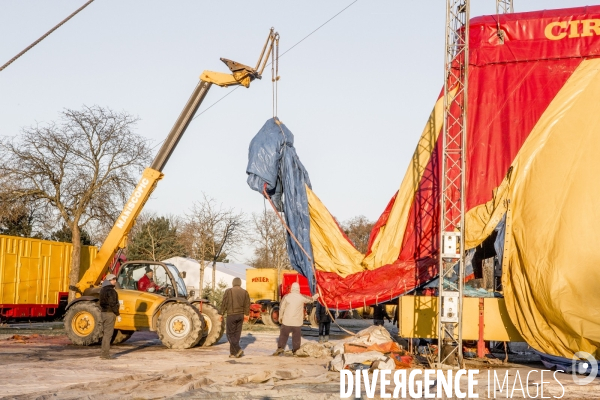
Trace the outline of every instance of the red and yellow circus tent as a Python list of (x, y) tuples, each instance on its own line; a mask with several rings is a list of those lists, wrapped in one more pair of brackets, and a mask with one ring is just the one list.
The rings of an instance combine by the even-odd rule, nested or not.
[[(469, 97), (468, 102), (466, 224), (467, 248), (474, 248), (483, 242), (506, 214), (506, 230), (502, 263), (504, 295), (511, 320), (532, 347), (547, 354), (570, 357), (577, 351), (585, 351), (600, 358), (600, 131), (600, 6), (477, 17), (470, 21)], [(311, 243), (318, 284), (329, 308), (345, 309), (387, 301), (410, 291), (436, 277), (437, 271), (441, 152), (442, 102), (440, 96), (427, 122), (403, 181), (373, 229), (367, 254), (360, 254), (346, 238), (331, 215), (312, 191), (307, 188)], [(504, 33), (504, 42), (498, 38), (498, 25)]]

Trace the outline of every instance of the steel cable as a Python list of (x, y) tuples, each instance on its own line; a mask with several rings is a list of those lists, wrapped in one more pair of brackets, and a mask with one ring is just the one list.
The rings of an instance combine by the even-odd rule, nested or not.
[(38, 39), (22, 51), (6, 63), (1, 67), (0, 66), (0, 71), (4, 70), (7, 67), (44, 39), (57, 29), (90, 4), (95, 0), (90, 0), (82, 6), (71, 14), (66, 18)]
[[(333, 16), (325, 22), (311, 32), (291, 47), (284, 52), (277, 57), (280, 58), (290, 51), (310, 36), (320, 29), (339, 15), (344, 11), (357, 2), (359, 0), (355, 0)], [(219, 102), (239, 88), (241, 86), (237, 86), (227, 94), (223, 96), (204, 110), (193, 118), (194, 119), (198, 117)], [(272, 62), (267, 64), (268, 67)]]

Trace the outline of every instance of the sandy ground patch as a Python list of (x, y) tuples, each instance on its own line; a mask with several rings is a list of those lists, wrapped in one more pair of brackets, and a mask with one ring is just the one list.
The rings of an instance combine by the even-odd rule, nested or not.
[[(0, 378), (0, 394), (3, 398), (26, 399), (54, 398), (65, 399), (143, 399), (180, 397), (191, 398), (281, 398), (334, 398), (339, 397), (339, 374), (327, 371), (326, 366), (329, 359), (314, 359), (286, 356), (272, 357), (279, 331), (257, 327), (245, 327), (241, 342), (246, 355), (238, 360), (229, 358), (229, 346), (224, 336), (216, 346), (183, 350), (173, 350), (165, 348), (153, 332), (136, 332), (130, 340), (111, 349), (116, 360), (102, 360), (98, 357), (100, 350), (99, 346), (81, 347), (71, 345), (65, 335), (32, 334), (32, 330), (23, 331), (16, 334), (0, 333), (0, 366), (5, 372)], [(317, 341), (316, 332), (306, 326), (303, 341)]]
[[(327, 365), (331, 358), (299, 358), (287, 356), (275, 357), (270, 356), (276, 347), (277, 331), (257, 326), (244, 331), (241, 343), (246, 355), (239, 359), (229, 359), (229, 348), (225, 337), (214, 347), (185, 350), (173, 350), (165, 348), (153, 332), (137, 332), (129, 341), (113, 347), (112, 352), (118, 358), (114, 360), (99, 360), (99, 346), (87, 347), (74, 346), (57, 330), (55, 335), (45, 335), (31, 331), (18, 332), (19, 337), (8, 340), (13, 335), (0, 330), (0, 367), (4, 371), (0, 378), (0, 399), (148, 399), (171, 398), (214, 399), (338, 399), (340, 391), (340, 374), (327, 371)], [(544, 369), (540, 364), (519, 365), (470, 362), (469, 368), (479, 368), (477, 392), (480, 398), (488, 398), (488, 372), (489, 370), (493, 385), (494, 371), (501, 381), (507, 373), (513, 398), (527, 398), (527, 389), (533, 395), (541, 380), (538, 371), (526, 376), (530, 371)], [(547, 372), (543, 381), (552, 381), (545, 385), (544, 396), (559, 397), (563, 394), (562, 399), (600, 398), (600, 379), (586, 386), (576, 386), (569, 375), (556, 374), (564, 390)], [(370, 321), (350, 320), (341, 323), (355, 331), (370, 325)], [(317, 340), (317, 332), (306, 326), (303, 330), (303, 342)], [(519, 384), (514, 384), (517, 372), (524, 386), (521, 392)], [(496, 393), (496, 398), (507, 398), (506, 390)], [(331, 335), (333, 340), (339, 340), (344, 337), (339, 333)], [(466, 387), (466, 380), (462, 380), (460, 384)], [(378, 387), (375, 398), (380, 398)], [(489, 394), (493, 398), (493, 387)]]

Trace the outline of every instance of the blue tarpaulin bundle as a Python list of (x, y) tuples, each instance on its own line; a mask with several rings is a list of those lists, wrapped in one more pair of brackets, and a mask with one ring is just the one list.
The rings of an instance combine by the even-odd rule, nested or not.
[(312, 264), (313, 255), (310, 240), (310, 223), (305, 185), (312, 189), (307, 171), (301, 163), (294, 147), (294, 136), (288, 128), (276, 117), (268, 120), (251, 141), (249, 149), (249, 159), (246, 171), (248, 175), (247, 182), (252, 189), (262, 194), (266, 183), (266, 191), (273, 201), (277, 209), (284, 212), (286, 222), (310, 258), (306, 256), (298, 244), (287, 234), (287, 249), (292, 267), (307, 278), (312, 292), (315, 293), (315, 282)]

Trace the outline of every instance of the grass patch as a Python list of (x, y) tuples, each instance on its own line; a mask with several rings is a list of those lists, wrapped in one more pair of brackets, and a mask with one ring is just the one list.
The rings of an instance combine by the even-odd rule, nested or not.
[(243, 330), (245, 331), (260, 332), (279, 332), (279, 327), (277, 326), (274, 327), (270, 326), (265, 326), (264, 324), (260, 323), (256, 322), (258, 323), (244, 323), (243, 326)]

